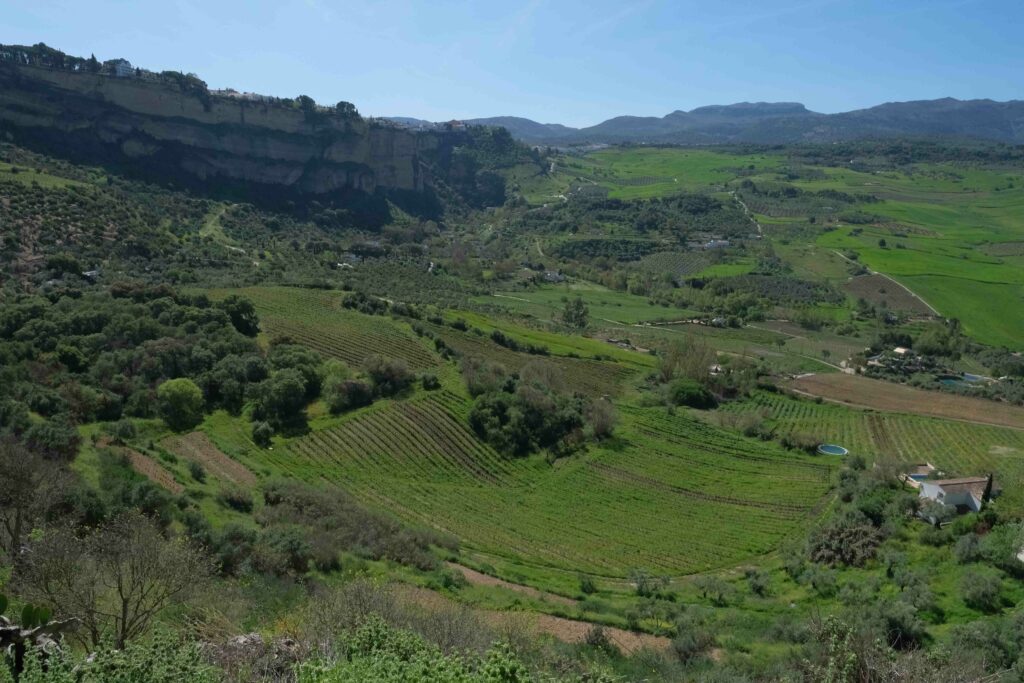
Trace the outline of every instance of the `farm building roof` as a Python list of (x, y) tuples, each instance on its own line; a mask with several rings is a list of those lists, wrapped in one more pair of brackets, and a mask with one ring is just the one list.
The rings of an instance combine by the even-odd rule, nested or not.
[(988, 477), (967, 477), (942, 480), (937, 480), (929, 483), (939, 486), (948, 493), (953, 492), (967, 491), (978, 495), (982, 495), (987, 484)]

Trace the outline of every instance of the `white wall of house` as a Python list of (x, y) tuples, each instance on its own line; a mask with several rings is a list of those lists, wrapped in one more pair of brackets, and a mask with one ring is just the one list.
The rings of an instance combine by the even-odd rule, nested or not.
[(927, 481), (921, 481), (919, 497), (940, 502), (948, 506), (965, 506), (974, 511), (980, 510), (980, 501), (973, 496), (969, 491), (961, 491), (950, 493), (945, 492), (941, 486)]

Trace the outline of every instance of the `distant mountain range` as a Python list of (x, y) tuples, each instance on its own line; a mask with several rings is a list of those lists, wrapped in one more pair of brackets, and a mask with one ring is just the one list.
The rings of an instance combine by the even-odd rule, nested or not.
[[(984, 139), (1014, 144), (1024, 144), (1024, 101), (963, 100), (943, 99), (888, 103), (865, 109), (833, 114), (816, 113), (797, 103), (744, 103), (700, 107), (687, 112), (677, 110), (663, 117), (618, 116), (591, 127), (575, 128), (553, 123), (539, 123), (525, 118), (506, 116), (465, 120), (467, 124), (502, 126), (518, 139), (531, 144), (568, 144), (633, 142), (687, 144), (828, 142), (867, 138), (890, 137), (935, 137)], [(392, 121), (415, 128), (428, 128), (443, 125), (406, 117), (389, 117)]]

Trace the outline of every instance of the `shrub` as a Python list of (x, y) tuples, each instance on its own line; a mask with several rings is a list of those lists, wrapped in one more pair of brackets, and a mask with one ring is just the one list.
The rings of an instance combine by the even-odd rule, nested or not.
[(615, 655), (619, 655), (619, 650), (612, 642), (603, 626), (595, 623), (587, 632), (585, 636), (584, 641), (588, 646), (607, 653)]
[(508, 373), (502, 366), (474, 356), (467, 356), (460, 362), (460, 367), (467, 389), (472, 397), (476, 397), (486, 393), (499, 391), (506, 382)]
[(590, 595), (596, 592), (597, 588), (593, 580), (590, 576), (581, 574), (579, 577), (579, 581), (580, 591), (585, 594)]
[(274, 430), (268, 422), (264, 421), (258, 421), (253, 423), (252, 428), (252, 439), (258, 446), (266, 448), (270, 446)]
[(406, 389), (413, 382), (414, 376), (403, 359), (390, 359), (374, 354), (364, 359), (363, 368), (373, 385), (377, 396), (392, 396)]
[(352, 379), (345, 379), (340, 381), (330, 383), (326, 390), (326, 399), (330, 413), (337, 414), (368, 405), (373, 402), (373, 388), (364, 381)]
[(978, 536), (973, 533), (968, 533), (960, 537), (955, 544), (953, 550), (954, 555), (959, 563), (964, 564), (975, 562), (981, 559), (983, 555), (982, 551), (981, 542)]
[(679, 661), (685, 664), (690, 662), (707, 652), (714, 644), (715, 640), (714, 636), (708, 629), (703, 618), (696, 614), (685, 613), (677, 619), (676, 627), (677, 635), (672, 641), (672, 648)]
[(673, 380), (667, 387), (667, 399), (670, 404), (676, 406), (686, 406), (699, 409), (707, 409), (714, 408), (717, 403), (713, 395), (709, 392), (696, 381), (691, 379), (684, 378)]
[(961, 593), (964, 603), (971, 608), (988, 613), (997, 612), (1001, 607), (1001, 600), (1000, 595), (1002, 583), (999, 577), (991, 572), (984, 572), (972, 571), (964, 575), (961, 582)]
[(188, 466), (190, 474), (194, 480), (200, 483), (205, 482), (206, 474), (204, 467), (197, 461), (193, 460), (189, 462)]
[(860, 566), (873, 557), (878, 546), (882, 540), (882, 534), (860, 511), (849, 511), (837, 516), (831, 521), (812, 532), (808, 545), (810, 559), (815, 562), (831, 565), (839, 564), (843, 565)]
[(123, 443), (135, 437), (137, 433), (135, 425), (131, 420), (123, 419), (112, 424), (109, 429), (110, 432), (118, 442)]
[(429, 391), (439, 389), (441, 385), (440, 381), (436, 375), (432, 373), (423, 373), (420, 378), (422, 388)]
[(232, 486), (220, 490), (217, 496), (217, 502), (224, 506), (239, 512), (250, 513), (253, 509), (253, 498), (250, 492), (236, 486)]
[(588, 411), (588, 421), (592, 435), (597, 439), (604, 439), (609, 437), (613, 434), (617, 420), (617, 415), (613, 404), (608, 399), (600, 399), (592, 402)]
[(269, 529), (262, 534), (257, 545), (257, 560), (260, 567), (265, 571), (279, 575), (283, 575), (288, 573), (303, 574), (308, 570), (309, 564), (313, 557), (312, 549), (301, 529), (294, 526), (283, 526)]
[(747, 581), (752, 593), (759, 596), (766, 596), (770, 591), (770, 576), (762, 570), (756, 569), (748, 569), (745, 573)]

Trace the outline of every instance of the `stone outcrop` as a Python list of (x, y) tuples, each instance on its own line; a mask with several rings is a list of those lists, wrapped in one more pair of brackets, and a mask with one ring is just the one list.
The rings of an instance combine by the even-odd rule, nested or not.
[(0, 66), (0, 126), (18, 140), (41, 141), (70, 155), (97, 157), (149, 170), (157, 169), (161, 175), (200, 184), (224, 183), (240, 187), (278, 189), (284, 195), (316, 196), (356, 190), (371, 194), (381, 190), (423, 192), (432, 182), (425, 159), (436, 158), (445, 141), (445, 132), (417, 132), (319, 108), (303, 109), (289, 101), (221, 95), (149, 80), (2, 62)]

